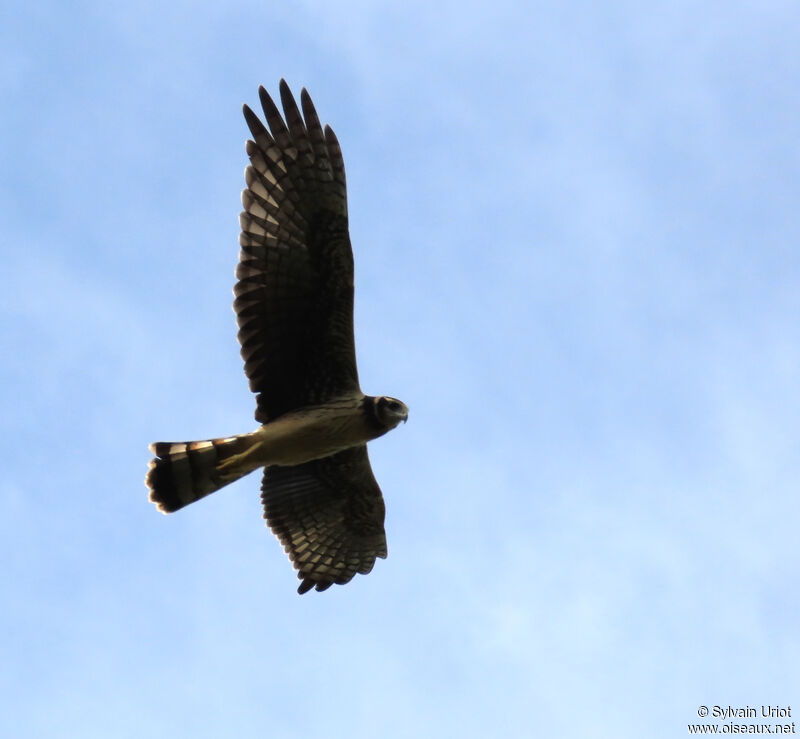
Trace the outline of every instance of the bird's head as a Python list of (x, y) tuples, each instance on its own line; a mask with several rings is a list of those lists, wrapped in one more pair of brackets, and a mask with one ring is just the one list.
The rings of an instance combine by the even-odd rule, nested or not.
[(401, 421), (406, 423), (408, 416), (408, 408), (403, 402), (388, 396), (379, 396), (374, 399), (376, 416), (380, 423), (388, 429), (395, 428)]

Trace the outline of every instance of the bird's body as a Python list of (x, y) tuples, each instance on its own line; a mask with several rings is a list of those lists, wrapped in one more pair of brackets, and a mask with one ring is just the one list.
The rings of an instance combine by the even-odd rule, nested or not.
[(362, 395), (335, 399), (324, 405), (306, 407), (288, 413), (264, 425), (248, 436), (253, 440), (252, 446), (238, 457), (230, 459), (253, 469), (269, 465), (293, 466), (331, 455), (348, 448), (362, 444), (386, 433), (390, 429), (374, 422), (372, 414), (363, 412), (365, 402), (370, 405), (375, 399)]
[(284, 545), (301, 578), (300, 592), (348, 582), (356, 572), (369, 573), (376, 557), (386, 557), (383, 500), (368, 461), (365, 443), (382, 435), (407, 419), (407, 406), (392, 397), (364, 395), (358, 383), (353, 336), (353, 264), (348, 232), (344, 167), (338, 142), (328, 126), (323, 131), (309, 96), (302, 90), (302, 117), (285, 81), (280, 84), (286, 122), (262, 87), (259, 91), (270, 132), (246, 105), (243, 111), (255, 140), (246, 142), (251, 164), (246, 171), (247, 189), (243, 192), (242, 235), (234, 303), (246, 373), (257, 396), (256, 418), (262, 425), (253, 432), (230, 437), (191, 442), (159, 442), (150, 446), (155, 455), (146, 479), (152, 501), (164, 512), (173, 512), (264, 466), (262, 497), (267, 522)]

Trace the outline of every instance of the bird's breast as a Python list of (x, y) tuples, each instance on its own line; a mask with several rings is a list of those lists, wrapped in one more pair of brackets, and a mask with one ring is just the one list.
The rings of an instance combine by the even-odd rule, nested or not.
[(335, 403), (307, 408), (288, 413), (264, 425), (254, 433), (258, 441), (253, 450), (253, 456), (263, 465), (291, 466), (328, 456), (354, 446), (359, 446), (376, 437), (375, 429), (370, 428), (359, 401)]

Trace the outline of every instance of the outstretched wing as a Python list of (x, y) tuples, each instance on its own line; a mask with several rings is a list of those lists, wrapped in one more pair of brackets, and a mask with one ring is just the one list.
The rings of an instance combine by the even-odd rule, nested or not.
[(262, 482), (262, 502), (264, 506), (264, 518), (282, 543), (302, 581), (297, 591), (302, 594), (314, 587), (320, 592), (334, 583), (343, 584), (349, 582), (356, 573), (366, 574), (370, 572), (377, 557), (386, 558), (387, 550), (384, 523), (385, 508), (380, 489), (373, 475), (365, 445), (346, 450), (325, 458), (292, 467), (268, 467)]
[(243, 113), (254, 139), (245, 145), (251, 162), (245, 172), (247, 187), (242, 194), (240, 253), (234, 304), (246, 373), (252, 391), (257, 393), (256, 419), (263, 424), (289, 410), (306, 405), (324, 403), (328, 398), (359, 390), (353, 331), (353, 258), (349, 240), (344, 165), (339, 144), (329, 125), (323, 130), (307, 90), (301, 92), (301, 114), (286, 82), (281, 79), (280, 92), (286, 121), (262, 86), (258, 89), (269, 131), (246, 104)]

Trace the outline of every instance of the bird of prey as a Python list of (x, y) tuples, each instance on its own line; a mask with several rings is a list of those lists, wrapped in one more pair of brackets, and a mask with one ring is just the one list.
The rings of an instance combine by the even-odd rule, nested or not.
[(173, 512), (260, 468), (264, 468), (261, 495), (266, 522), (283, 545), (300, 578), (299, 593), (349, 582), (356, 573), (369, 574), (377, 557), (387, 557), (382, 494), (371, 469), (366, 443), (388, 432), (409, 416), (406, 405), (393, 397), (365, 395), (360, 388), (356, 364), (353, 321), (353, 258), (349, 236), (344, 164), (339, 143), (330, 126), (323, 128), (307, 90), (302, 89), (300, 110), (285, 80), (279, 82), (284, 118), (263, 86), (258, 90), (268, 129), (246, 104), (242, 110), (253, 138), (245, 144), (250, 163), (245, 172), (246, 188), (242, 194), (240, 249), (234, 305), (245, 372), (256, 398), (255, 419), (262, 425), (250, 433), (202, 441), (154, 443), (146, 481), (150, 500), (164, 513)]

